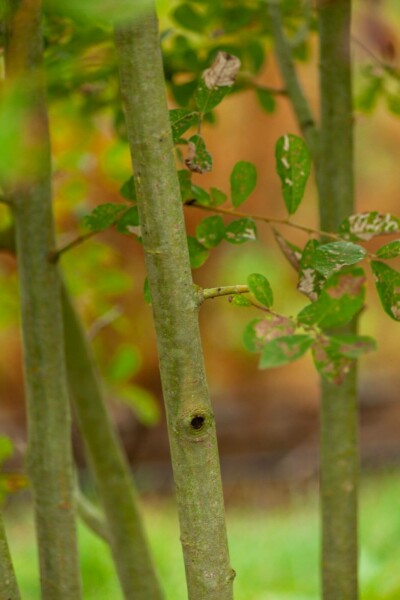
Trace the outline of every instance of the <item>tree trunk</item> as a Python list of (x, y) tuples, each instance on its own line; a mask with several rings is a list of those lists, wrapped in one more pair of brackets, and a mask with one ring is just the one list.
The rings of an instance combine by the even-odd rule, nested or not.
[[(358, 599), (357, 576), (357, 493), (358, 457), (357, 370), (350, 373), (342, 386), (336, 386), (322, 380), (321, 421), (321, 496), (322, 518), (322, 583), (324, 600), (354, 600)], [(321, 229), (327, 231), (337, 231), (339, 223), (354, 212), (353, 151), (353, 130), (350, 41), (351, 0), (319, 1), (321, 124), (319, 168), (320, 219)], [(356, 322), (347, 327), (347, 332), (356, 333)]]
[(138, 507), (138, 499), (135, 491), (131, 472), (109, 417), (105, 403), (103, 393), (88, 343), (80, 322), (67, 291), (63, 285), (62, 293), (66, 355), (69, 384), (80, 429), (82, 434), (99, 495), (104, 508), (111, 549), (120, 581), (126, 600), (161, 600), (163, 597), (153, 565)]
[(16, 89), (24, 103), (24, 119), (19, 125), (19, 137), (25, 142), (22, 159), (24, 167), (9, 184), (6, 197), (12, 199), (15, 222), (21, 301), (25, 386), (27, 400), (29, 445), (27, 459), (27, 467), (33, 489), (39, 552), (42, 593), (43, 600), (79, 600), (81, 593), (74, 508), (69, 409), (63, 345), (63, 334), (59, 279), (56, 266), (50, 263), (49, 256), (54, 246), (54, 237), (51, 200), (51, 163), (49, 134), (42, 63), (41, 7), (39, 0), (23, 0), (9, 3), (10, 12), (7, 26), (6, 77), (8, 89)]
[(198, 294), (192, 280), (168, 112), (167, 107), (158, 29), (156, 15), (152, 13), (132, 24), (119, 25), (115, 35), (119, 64), (122, 96), (124, 105), (141, 223), (141, 229), (152, 302), (175, 482), (188, 589), (190, 600), (231, 600), (233, 595), (232, 585), (234, 576), (229, 561), (215, 426), (205, 374), (198, 321)]
[(0, 599), (20, 600), (20, 593), (15, 575), (4, 526), (2, 514), (0, 513)]

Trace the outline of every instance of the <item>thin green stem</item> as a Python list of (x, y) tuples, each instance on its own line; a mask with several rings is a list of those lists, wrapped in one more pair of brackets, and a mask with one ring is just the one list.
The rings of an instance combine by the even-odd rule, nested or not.
[(292, 57), (290, 45), (284, 34), (281, 10), (278, 2), (269, 0), (269, 10), (274, 40), (274, 45), (277, 61), (286, 90), (294, 111), (301, 131), (304, 137), (317, 166), (319, 152), (318, 129), (313, 115), (311, 109), (300, 84)]
[(104, 516), (101, 512), (81, 491), (78, 487), (76, 488), (75, 495), (77, 510), (79, 516), (89, 529), (101, 539), (108, 544), (110, 544), (110, 537)]
[(295, 223), (287, 219), (283, 219), (268, 217), (262, 215), (245, 213), (238, 210), (200, 204), (193, 200), (188, 200), (185, 205), (205, 211), (226, 215), (232, 217), (240, 217), (249, 218), (258, 221), (264, 222), (268, 224), (278, 224), (296, 229), (314, 235), (327, 237), (336, 240), (341, 240), (344, 238), (340, 235), (328, 231), (324, 231)]
[(98, 231), (92, 231), (85, 234), (81, 235), (74, 239), (70, 242), (59, 248), (51, 251), (49, 256), (51, 263), (57, 263), (61, 256), (68, 251), (90, 239), (101, 232)]
[(13, 566), (5, 529), (1, 512), (0, 515), (0, 599), (20, 600), (20, 593)]
[(157, 22), (154, 8), (145, 18), (134, 23), (119, 25), (115, 34), (122, 95), (126, 117), (128, 142), (130, 146), (142, 233), (142, 238), (151, 295), (168, 429), (179, 513), (182, 545), (185, 563), (189, 600), (232, 600), (234, 571), (230, 568), (215, 425), (205, 374), (198, 320), (198, 292), (192, 281), (178, 177), (177, 176), (167, 103)]

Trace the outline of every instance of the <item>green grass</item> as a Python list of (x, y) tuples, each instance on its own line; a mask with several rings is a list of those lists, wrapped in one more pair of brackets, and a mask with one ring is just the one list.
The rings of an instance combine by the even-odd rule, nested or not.
[[(315, 600), (319, 599), (318, 578), (318, 527), (317, 500), (314, 493), (307, 496), (295, 496), (284, 506), (271, 509), (258, 508), (251, 511), (235, 508), (228, 509), (228, 526), (232, 564), (237, 572), (235, 587), (235, 600)], [(399, 600), (400, 593), (400, 476), (386, 475), (367, 480), (363, 483), (361, 496), (362, 508), (360, 518), (362, 600)], [(158, 502), (144, 507), (147, 529), (168, 600), (186, 600), (183, 564), (180, 551), (177, 515), (171, 502)], [(107, 547), (83, 526), (79, 530), (80, 546), (85, 600), (122, 600)], [(7, 529), (12, 547), (16, 571), (24, 600), (35, 600), (39, 598), (36, 563), (31, 515), (27, 511), (16, 514), (14, 510), (9, 516)]]

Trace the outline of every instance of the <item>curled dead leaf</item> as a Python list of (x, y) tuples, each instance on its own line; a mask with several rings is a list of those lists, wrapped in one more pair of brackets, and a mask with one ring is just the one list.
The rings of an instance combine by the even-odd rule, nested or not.
[(224, 51), (219, 51), (216, 57), (210, 68), (209, 68), (203, 72), (203, 77), (205, 84), (208, 89), (212, 89), (216, 87), (231, 86), (235, 83), (236, 76), (241, 66), (241, 62), (239, 58)]

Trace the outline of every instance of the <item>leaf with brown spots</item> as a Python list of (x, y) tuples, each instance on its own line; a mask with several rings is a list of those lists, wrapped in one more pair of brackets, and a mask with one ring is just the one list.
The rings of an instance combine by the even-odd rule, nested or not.
[(357, 267), (353, 267), (332, 275), (327, 280), (317, 300), (310, 305), (305, 307), (298, 315), (298, 320), (305, 325), (317, 325), (322, 328), (330, 328), (339, 327), (347, 323), (361, 310), (364, 305), (365, 295), (365, 274), (362, 268)]
[(379, 261), (371, 261), (371, 267), (374, 275), (376, 288), (383, 307), (386, 313), (393, 319), (400, 322), (400, 273), (387, 265)]

